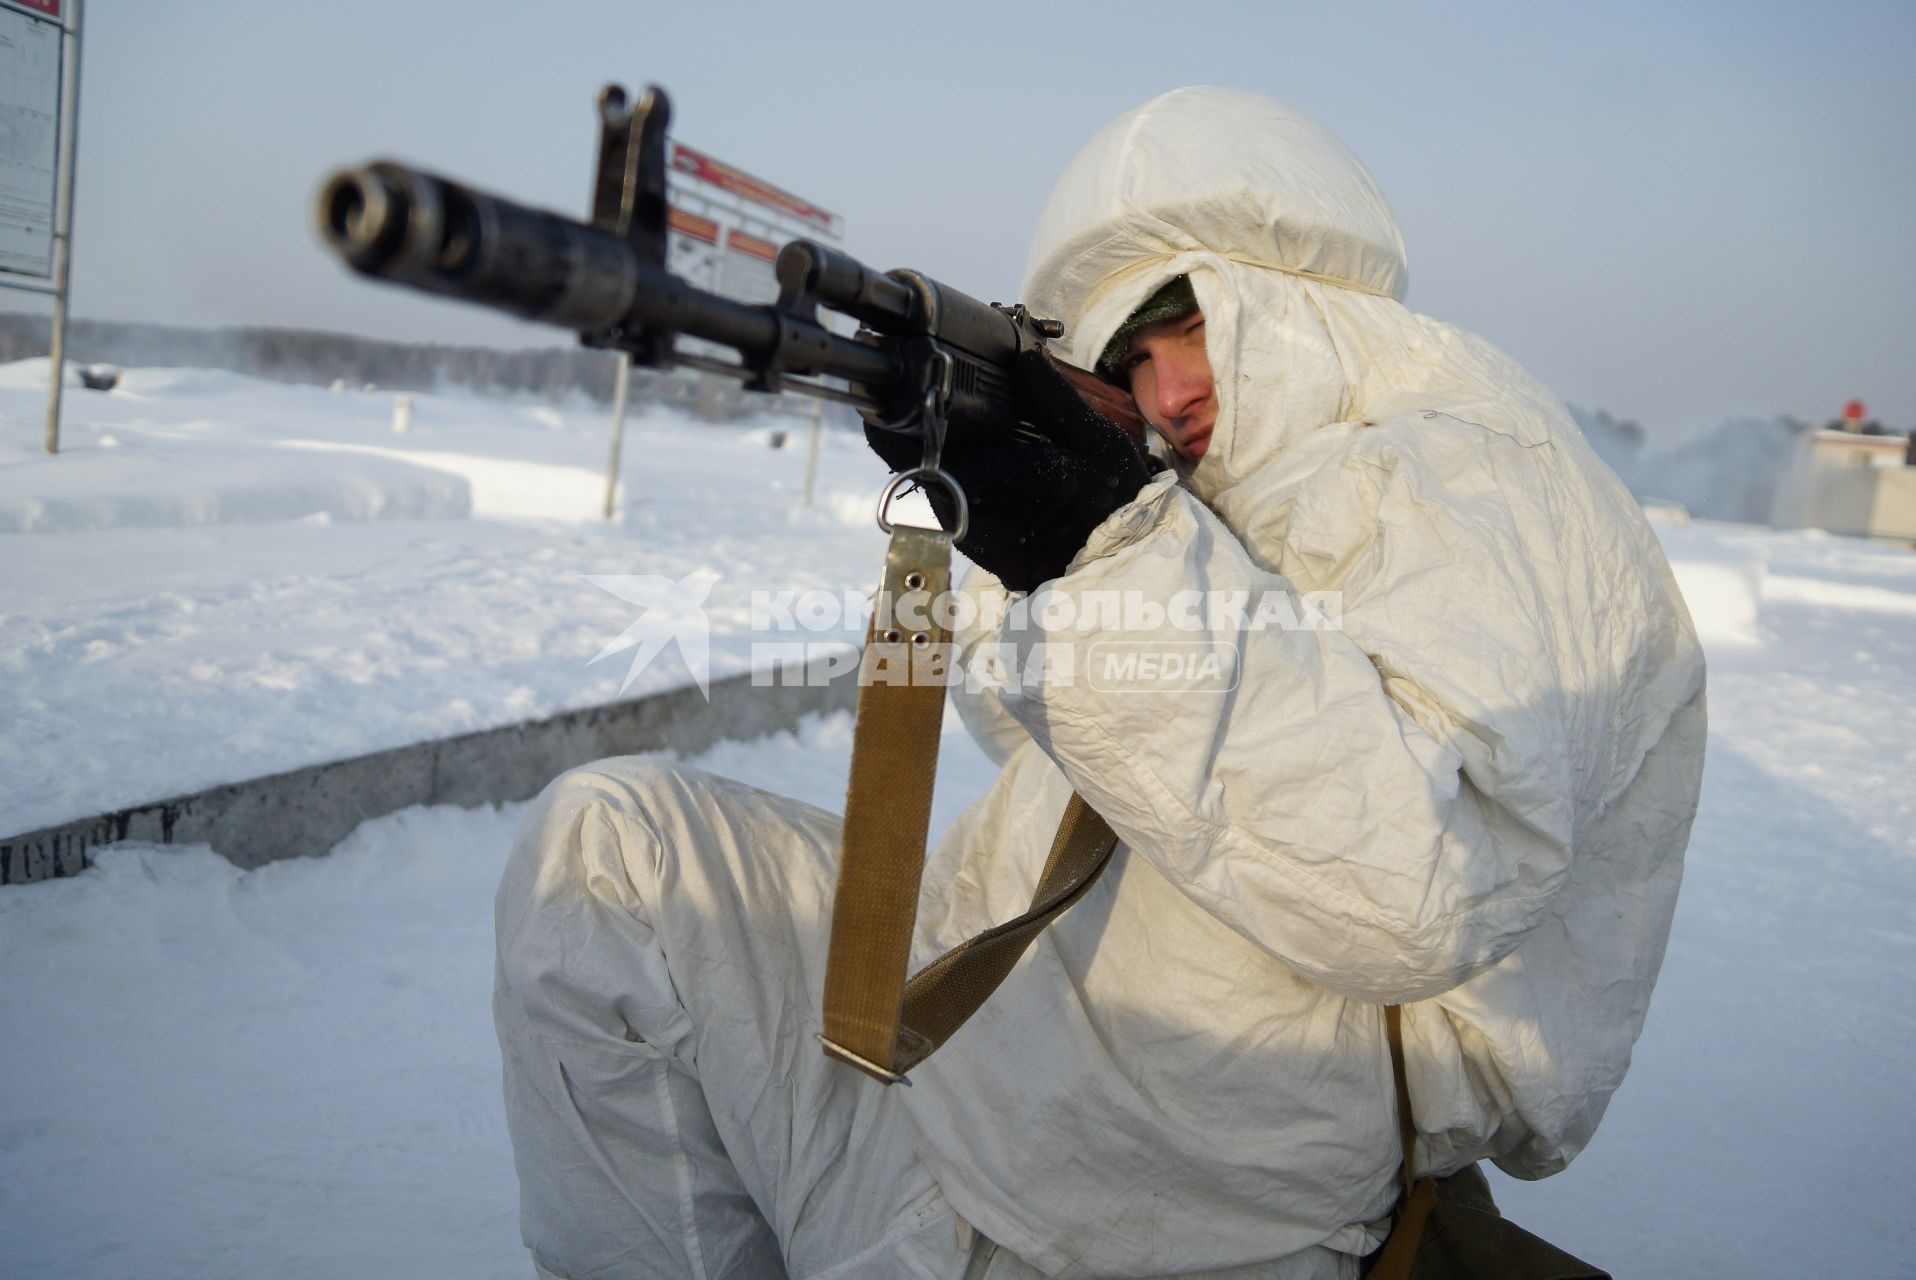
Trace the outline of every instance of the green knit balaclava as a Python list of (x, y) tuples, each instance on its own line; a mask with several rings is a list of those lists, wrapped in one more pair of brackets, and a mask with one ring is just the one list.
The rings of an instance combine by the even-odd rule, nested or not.
[(1180, 275), (1165, 284), (1129, 315), (1105, 346), (1097, 362), (1096, 371), (1108, 379), (1122, 382), (1121, 363), (1128, 349), (1131, 337), (1141, 328), (1160, 321), (1178, 318), (1198, 310), (1198, 303), (1188, 275)]

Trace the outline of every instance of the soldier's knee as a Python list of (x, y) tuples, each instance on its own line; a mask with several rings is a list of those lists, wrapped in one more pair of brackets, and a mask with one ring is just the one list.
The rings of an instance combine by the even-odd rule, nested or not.
[(531, 804), (495, 898), (499, 997), (520, 1005), (533, 1027), (572, 1038), (622, 1037), (631, 1012), (624, 1005), (659, 1006), (647, 1016), (654, 1021), (677, 1010), (657, 928), (661, 844), (653, 817), (683, 791), (672, 766), (646, 760), (622, 759), (597, 762), (562, 774)]
[(578, 894), (643, 918), (656, 883), (661, 846), (658, 818), (679, 805), (684, 789), (679, 769), (670, 764), (636, 756), (598, 761), (560, 774), (532, 803), (523, 820), (499, 894), (501, 928), (510, 901), (537, 904)]

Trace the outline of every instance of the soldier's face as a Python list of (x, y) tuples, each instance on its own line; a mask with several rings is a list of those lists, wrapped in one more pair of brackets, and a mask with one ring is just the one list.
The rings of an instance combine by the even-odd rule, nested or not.
[(1205, 320), (1200, 310), (1183, 316), (1154, 322), (1133, 333), (1120, 367), (1128, 379), (1133, 398), (1146, 421), (1188, 462), (1196, 462), (1206, 452), (1217, 415), (1217, 399), (1205, 344)]

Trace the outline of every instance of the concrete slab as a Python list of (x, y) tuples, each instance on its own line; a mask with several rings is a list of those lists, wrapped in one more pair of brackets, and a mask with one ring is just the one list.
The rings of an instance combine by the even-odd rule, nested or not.
[(440, 739), (240, 782), (0, 839), (0, 885), (21, 884), (77, 874), (88, 864), (90, 849), (122, 840), (208, 845), (237, 865), (250, 868), (276, 859), (324, 854), (365, 820), (415, 805), (501, 803), (529, 798), (568, 768), (610, 756), (665, 749), (693, 754), (724, 740), (750, 738), (793, 727), (803, 715), (852, 708), (858, 691), (855, 677), (796, 684), (756, 685), (745, 675), (711, 683), (709, 704), (694, 686), (479, 732)]

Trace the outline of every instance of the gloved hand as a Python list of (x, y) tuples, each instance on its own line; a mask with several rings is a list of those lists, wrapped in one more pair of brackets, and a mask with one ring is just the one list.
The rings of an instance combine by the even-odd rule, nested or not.
[[(1021, 419), (1045, 436), (1043, 441), (1003, 439), (999, 443), (979, 444), (947, 436), (942, 465), (963, 486), (969, 505), (969, 529), (958, 548), (1014, 591), (1028, 592), (1063, 573), (1097, 525), (1138, 493), (1162, 464), (1149, 457), (1125, 430), (1091, 407), (1044, 351), (1035, 349), (1018, 356), (1010, 375)], [(917, 438), (867, 426), (867, 442), (895, 472), (919, 465), (923, 452)], [(954, 529), (956, 508), (947, 488), (933, 482), (925, 491), (942, 528)]]

